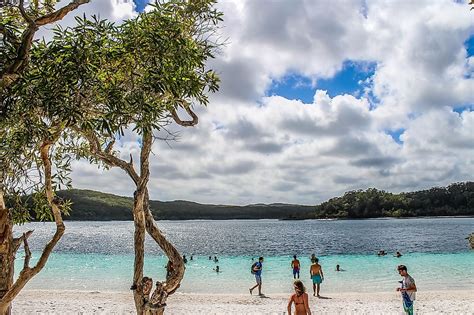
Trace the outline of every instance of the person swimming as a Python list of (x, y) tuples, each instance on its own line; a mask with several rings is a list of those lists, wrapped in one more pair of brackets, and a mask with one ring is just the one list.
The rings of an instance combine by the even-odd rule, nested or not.
[(403, 256), (398, 250), (394, 256), (395, 257), (399, 258), (399, 257)]
[(215, 271), (217, 272), (215, 273), (219, 273), (220, 271), (220, 269), (218, 265), (217, 264), (216, 268), (212, 269)]

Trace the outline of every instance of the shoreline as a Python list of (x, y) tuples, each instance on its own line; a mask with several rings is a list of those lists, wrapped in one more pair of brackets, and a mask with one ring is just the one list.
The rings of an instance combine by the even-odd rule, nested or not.
[[(394, 217), (389, 216), (383, 217), (373, 217), (361, 218), (353, 217), (355, 218), (347, 217), (332, 217), (310, 218), (298, 218), (294, 219), (286, 218), (222, 218), (215, 219), (209, 218), (181, 219), (162, 219), (156, 218), (155, 220), (159, 222), (187, 221), (258, 221), (262, 220), (283, 221), (321, 221), (344, 220), (378, 220), (401, 219), (427, 219), (468, 218), (474, 218), (474, 215), (447, 215), (445, 216), (416, 216)], [(103, 219), (105, 220), (88, 220), (87, 218), (77, 219), (70, 219), (66, 216), (64, 219), (65, 222), (133, 222), (133, 220), (115, 220), (113, 219), (109, 220)], [(39, 223), (49, 223), (53, 224), (55, 222), (47, 221), (36, 221), (34, 220), (30, 222)]]
[[(75, 314), (79, 313), (94, 314), (134, 314), (133, 298), (131, 292), (50, 290), (23, 290), (14, 302), (12, 314), (46, 313), (51, 314)], [(221, 294), (181, 293), (177, 292), (168, 299), (167, 313), (177, 314), (272, 314), (285, 312), (289, 294), (269, 294), (262, 298), (255, 295), (243, 294)], [(323, 298), (317, 298), (310, 296), (309, 301), (312, 312), (322, 314), (357, 314), (380, 313), (382, 309), (384, 314), (400, 314), (402, 310), (400, 295), (395, 292), (380, 292), (364, 293), (360, 292), (340, 293), (322, 293)], [(430, 291), (418, 291), (415, 306), (415, 312), (427, 313), (470, 314), (474, 308), (474, 287), (472, 290)]]

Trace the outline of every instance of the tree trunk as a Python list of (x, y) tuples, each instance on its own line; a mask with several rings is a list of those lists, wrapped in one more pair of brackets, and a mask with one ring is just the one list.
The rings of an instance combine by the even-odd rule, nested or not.
[(134, 266), (133, 283), (136, 289), (133, 292), (135, 305), (137, 314), (143, 314), (143, 291), (142, 284), (144, 260), (144, 252), (145, 230), (145, 220), (144, 216), (143, 207), (144, 192), (142, 191), (136, 190), (134, 194), (134, 199), (133, 212), (135, 232), (134, 233), (134, 252), (135, 250)]
[(153, 216), (149, 207), (149, 198), (148, 191), (146, 191), (144, 202), (144, 207), (146, 224), (146, 228), (148, 233), (155, 241), (160, 247), (167, 256), (169, 260), (173, 263), (174, 271), (171, 276), (167, 279), (164, 288), (168, 295), (172, 294), (179, 288), (185, 272), (185, 267), (183, 259), (181, 255), (178, 251), (165, 237), (157, 226)]
[(153, 140), (153, 134), (149, 131), (144, 131), (142, 138), (142, 146), (140, 154), (140, 174), (137, 174), (132, 161), (127, 162), (112, 154), (113, 142), (109, 143), (106, 149), (102, 150), (101, 145), (95, 134), (83, 132), (77, 129), (88, 141), (92, 152), (107, 165), (114, 167), (119, 167), (127, 173), (136, 185), (136, 190), (134, 196), (134, 204), (133, 209), (135, 232), (134, 237), (135, 253), (133, 283), (134, 295), (134, 300), (137, 314), (164, 314), (164, 306), (157, 307), (151, 303), (145, 303), (144, 298), (149, 300), (149, 293), (144, 296), (142, 283), (143, 277), (144, 253), (144, 238), (145, 229), (160, 247), (172, 262), (175, 269), (171, 275), (160, 287), (155, 289), (154, 295), (164, 297), (160, 300), (165, 302), (168, 295), (173, 294), (179, 287), (185, 271), (184, 262), (181, 256), (174, 246), (167, 240), (158, 228), (149, 207), (149, 196), (147, 186), (149, 179), (149, 157)]
[[(20, 272), (18, 277), (14, 283), (12, 283), (13, 279), (7, 278), (6, 282), (9, 283), (8, 290), (3, 292), (0, 301), (0, 315), (8, 314), (11, 303), (14, 299), (28, 282), (32, 278), (42, 270), (46, 263), (52, 251), (64, 233), (65, 229), (59, 205), (57, 201), (54, 197), (52, 182), (52, 166), (49, 154), (49, 151), (54, 141), (50, 140), (45, 140), (41, 146), (40, 153), (44, 168), (45, 190), (48, 202), (51, 208), (56, 225), (56, 230), (54, 235), (44, 248), (34, 268), (29, 266), (31, 255), (27, 241), (26, 233), (21, 240), (23, 240), (25, 253), (24, 264), (23, 268)], [(1, 218), (0, 222), (8, 222), (5, 226), (0, 226), (0, 231), (3, 227), (3, 233), (7, 228), (10, 238), (9, 244), (10, 248), (8, 253), (11, 255), (7, 257), (7, 263), (11, 265), (8, 270), (11, 270), (11, 276), (13, 276), (13, 262), (15, 251), (14, 241), (12, 237), (12, 223), (4, 203), (3, 189), (0, 201)], [(4, 218), (5, 214), (8, 217), (7, 221)], [(7, 264), (2, 264), (1, 270), (4, 270), (3, 266)]]
[[(13, 223), (9, 212), (5, 205), (3, 193), (3, 187), (0, 187), (0, 301), (10, 289), (13, 283), (14, 269), (14, 261), (13, 238)], [(0, 315), (10, 314), (11, 308), (11, 303), (0, 304)]]

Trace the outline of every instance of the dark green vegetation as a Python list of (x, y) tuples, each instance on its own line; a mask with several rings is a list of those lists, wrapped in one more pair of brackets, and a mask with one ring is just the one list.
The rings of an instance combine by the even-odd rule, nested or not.
[[(372, 188), (366, 190), (348, 191), (341, 197), (333, 198), (316, 206), (316, 212), (314, 206), (307, 206), (287, 204), (261, 204), (242, 206), (216, 205), (202, 204), (186, 201), (172, 201), (168, 202), (150, 201), (151, 210), (155, 217), (164, 220), (209, 219), (298, 219), (325, 218), (364, 218), (387, 217), (440, 216), (474, 215), (474, 182), (454, 183), (446, 187), (438, 187), (427, 190), (406, 193), (394, 194)], [(57, 192), (64, 199), (72, 201), (72, 211), (67, 220), (133, 220), (130, 210), (133, 205), (133, 199), (89, 190), (81, 190), (74, 189)]]
[[(259, 219), (268, 218), (272, 219), (287, 218), (296, 214), (302, 218), (308, 218), (314, 210), (314, 206), (307, 206), (283, 204), (235, 206), (219, 205), (209, 205), (186, 201), (174, 201), (168, 202), (154, 201), (150, 201), (150, 207), (155, 218), (163, 220), (204, 219)], [(88, 190), (74, 190), (61, 191), (57, 194), (65, 199), (69, 199), (73, 202), (71, 214), (65, 220), (132, 220), (132, 214), (130, 210), (133, 205), (133, 198), (124, 197)]]
[(406, 193), (394, 194), (373, 188), (346, 192), (342, 197), (333, 198), (317, 206), (316, 207), (316, 218), (363, 218), (386, 217), (441, 216), (474, 215), (474, 182), (465, 182), (463, 183), (455, 183), (445, 187), (436, 187), (426, 190)]

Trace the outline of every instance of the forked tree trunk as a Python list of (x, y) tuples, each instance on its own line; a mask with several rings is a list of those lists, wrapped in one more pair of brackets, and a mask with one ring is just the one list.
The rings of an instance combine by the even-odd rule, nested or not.
[[(127, 173), (136, 185), (136, 190), (134, 194), (133, 216), (134, 218), (134, 249), (135, 253), (133, 283), (134, 291), (133, 295), (137, 314), (163, 314), (165, 307), (155, 308), (150, 308), (150, 303), (143, 303), (150, 297), (144, 295), (142, 286), (144, 257), (144, 246), (145, 230), (153, 238), (167, 256), (172, 263), (175, 269), (171, 276), (163, 282), (163, 286), (157, 291), (165, 292), (166, 296), (173, 294), (179, 287), (184, 275), (185, 269), (183, 259), (177, 250), (164, 236), (158, 228), (149, 207), (149, 198), (147, 186), (149, 179), (149, 159), (153, 138), (151, 132), (144, 132), (142, 138), (142, 146), (140, 154), (140, 176), (136, 171), (133, 165), (133, 161), (127, 162), (119, 158), (112, 154), (113, 142), (110, 143), (105, 150), (102, 150), (100, 143), (95, 135), (91, 133), (86, 133), (77, 129), (89, 141), (91, 152), (109, 166), (121, 168)], [(165, 297), (162, 301), (167, 301)]]
[[(0, 211), (1, 219), (0, 224), (5, 224), (0, 228), (3, 228), (3, 232), (7, 232), (6, 237), (8, 238), (8, 242), (4, 252), (0, 252), (10, 255), (1, 258), (7, 262), (1, 266), (2, 277), (5, 276), (2, 280), (2, 285), (6, 284), (0, 300), (0, 315), (9, 314), (12, 301), (19, 293), (28, 282), (32, 278), (43, 269), (52, 251), (64, 233), (65, 229), (61, 214), (59, 205), (55, 199), (52, 184), (52, 168), (49, 151), (54, 142), (51, 140), (45, 140), (41, 146), (40, 153), (44, 168), (45, 187), (46, 197), (51, 208), (56, 225), (56, 230), (54, 235), (44, 248), (34, 268), (29, 266), (31, 255), (28, 244), (27, 239), (31, 231), (17, 239), (13, 239), (12, 234), (12, 223), (9, 212), (5, 205), (2, 192), (1, 199)], [(13, 284), (13, 263), (15, 254), (22, 241), (24, 245), (25, 255), (23, 267), (14, 283)], [(2, 245), (7, 243), (3, 241)]]
[[(157, 226), (149, 207), (149, 196), (147, 191), (145, 196), (144, 205), (146, 228), (148, 233), (160, 247), (172, 263), (174, 269), (172, 274), (165, 281), (162, 288), (156, 287), (154, 294), (159, 296), (166, 292), (162, 302), (166, 302), (167, 297), (175, 292), (179, 288), (185, 272), (185, 266), (182, 257), (178, 251), (164, 236)], [(160, 315), (164, 314), (165, 308), (145, 308), (145, 315)]]

